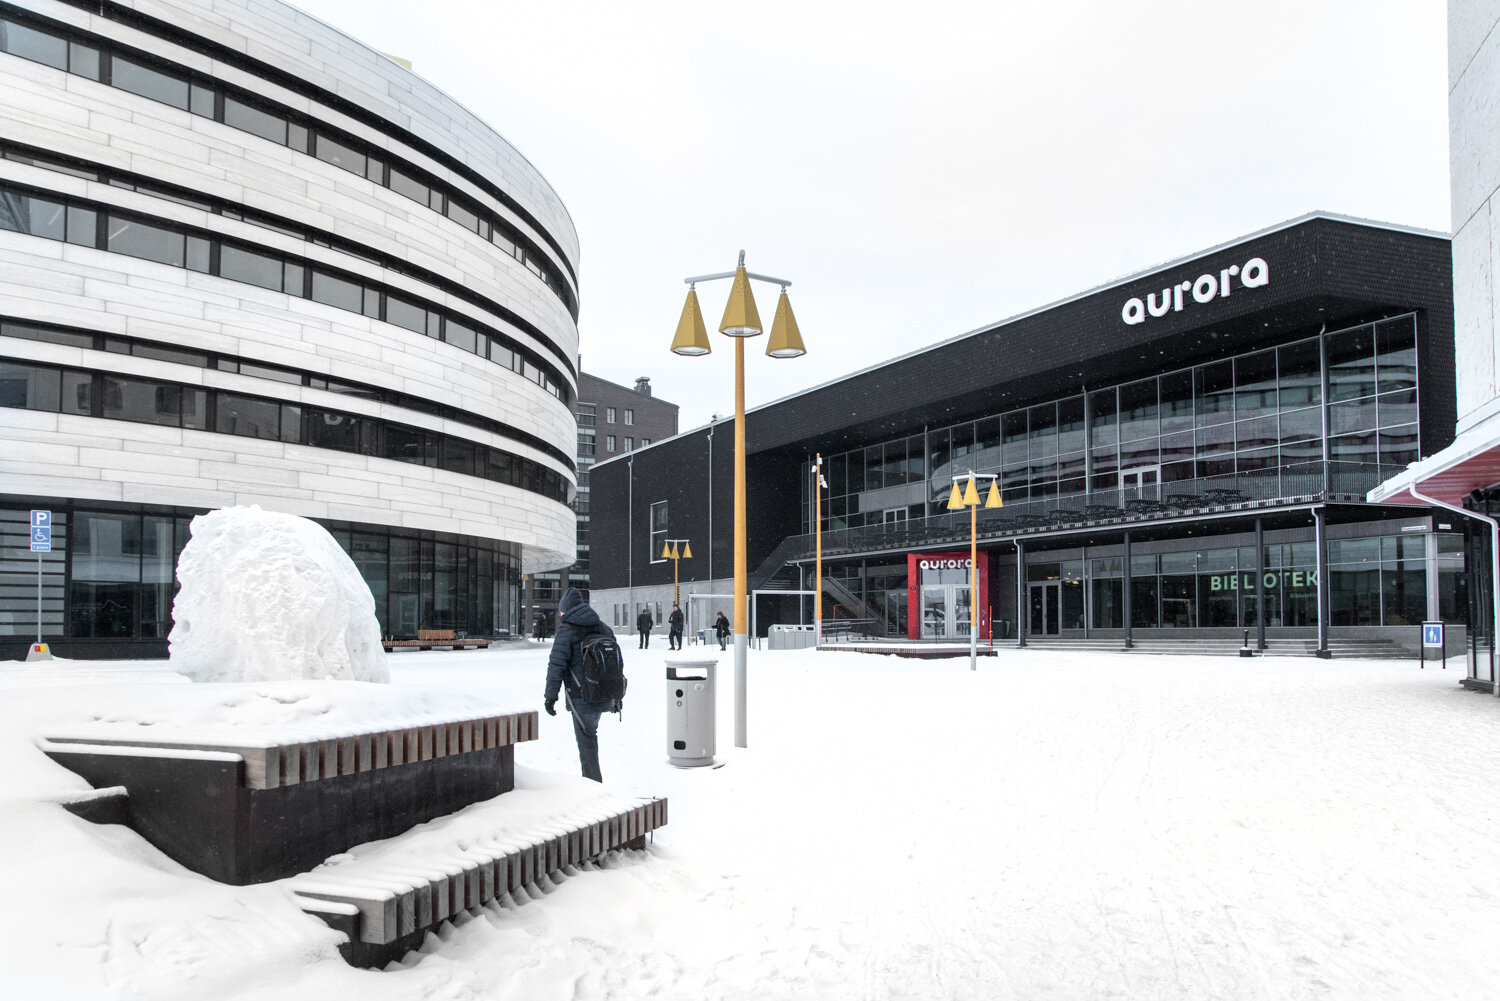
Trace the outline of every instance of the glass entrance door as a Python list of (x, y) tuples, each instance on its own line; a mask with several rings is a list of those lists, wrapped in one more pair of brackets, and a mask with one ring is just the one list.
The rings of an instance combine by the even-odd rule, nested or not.
[(971, 621), (970, 590), (969, 586), (955, 586), (950, 589), (952, 597), (951, 603), (952, 613), (950, 617), (951, 627), (950, 636), (967, 640), (970, 634), (972, 625)]
[(948, 637), (948, 625), (951, 618), (948, 611), (949, 597), (949, 588), (945, 586), (924, 586), (921, 592), (921, 636), (925, 639), (943, 639)]
[(1029, 599), (1030, 619), (1029, 630), (1032, 635), (1041, 636), (1058, 635), (1060, 626), (1060, 584), (1054, 581), (1030, 584)]
[(1160, 465), (1137, 467), (1121, 471), (1120, 478), (1122, 504), (1134, 500), (1159, 500)]

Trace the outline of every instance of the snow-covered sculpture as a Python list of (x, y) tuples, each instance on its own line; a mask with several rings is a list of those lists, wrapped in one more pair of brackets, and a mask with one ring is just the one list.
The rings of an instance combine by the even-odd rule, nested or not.
[(197, 681), (345, 680), (384, 682), (390, 681), (372, 594), (349, 557), (326, 530), (308, 519), (251, 507), (224, 508), (192, 519), (190, 539), (179, 558), (177, 572), (180, 588), (173, 605), (174, 626), (169, 637), (169, 657), (173, 669)]

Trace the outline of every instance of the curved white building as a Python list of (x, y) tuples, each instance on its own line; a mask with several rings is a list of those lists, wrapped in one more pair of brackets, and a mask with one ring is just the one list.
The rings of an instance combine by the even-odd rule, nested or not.
[[(63, 656), (164, 653), (176, 560), (193, 514), (226, 505), (255, 504), (320, 520), (346, 546), (371, 585), (386, 634), (445, 627), (480, 635), (514, 628), (520, 575), (574, 562), (578, 239), (562, 202), (530, 163), (483, 122), (407, 69), (298, 10), (274, 0), (0, 1), (0, 376), (0, 658), (17, 655), (37, 633), (40, 578), (40, 634)], [(28, 545), (31, 510), (51, 511), (53, 549), (38, 556)]]

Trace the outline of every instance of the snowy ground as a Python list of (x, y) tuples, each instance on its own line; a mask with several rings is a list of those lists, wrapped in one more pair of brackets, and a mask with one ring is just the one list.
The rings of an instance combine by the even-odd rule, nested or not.
[[(928, 662), (856, 654), (752, 651), (748, 749), (734, 749), (731, 654), (720, 655), (719, 769), (678, 770), (665, 765), (663, 649), (626, 652), (632, 687), (622, 723), (608, 716), (600, 729), (605, 780), (621, 793), (668, 795), (672, 818), (647, 852), (629, 853), (449, 926), (398, 969), (354, 971), (336, 956), (334, 935), (298, 912), (278, 887), (224, 887), (182, 870), (125, 830), (80, 823), (50, 801), (83, 785), (34, 751), (31, 735), (185, 697), (159, 665), (0, 665), (0, 997), (195, 999), (676, 999), (1350, 999), (1492, 999), (1500, 982), (1500, 868), (1489, 860), (1500, 821), (1500, 701), (1458, 689), (1459, 672), (1401, 662), (1199, 659), (1005, 650), (970, 673), (966, 659)], [(393, 681), (418, 708), (483, 699), (509, 710), (540, 707), (545, 649), (410, 653), (391, 657)], [(568, 720), (543, 718), (542, 739), (518, 749), (519, 784), (547, 788), (578, 771)], [(298, 705), (336, 715), (361, 702), (334, 688)]]

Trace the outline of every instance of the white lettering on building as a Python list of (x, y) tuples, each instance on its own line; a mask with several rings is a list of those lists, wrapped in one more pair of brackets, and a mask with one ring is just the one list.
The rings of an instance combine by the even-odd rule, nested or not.
[(953, 569), (968, 568), (972, 562), (968, 558), (958, 559), (921, 560), (918, 565), (921, 570), (938, 569)]
[(1186, 301), (1184, 293), (1190, 293), (1193, 302), (1205, 304), (1217, 298), (1230, 297), (1232, 290), (1231, 279), (1238, 276), (1241, 288), (1256, 288), (1269, 284), (1269, 268), (1264, 259), (1257, 257), (1247, 261), (1243, 267), (1236, 265), (1220, 270), (1217, 276), (1209, 273), (1202, 274), (1195, 280), (1182, 282), (1162, 289), (1160, 293), (1148, 293), (1144, 300), (1134, 297), (1126, 301), (1121, 312), (1122, 320), (1128, 325), (1137, 325), (1144, 322), (1150, 317), (1161, 317), (1170, 312), (1179, 312), (1185, 308)]

